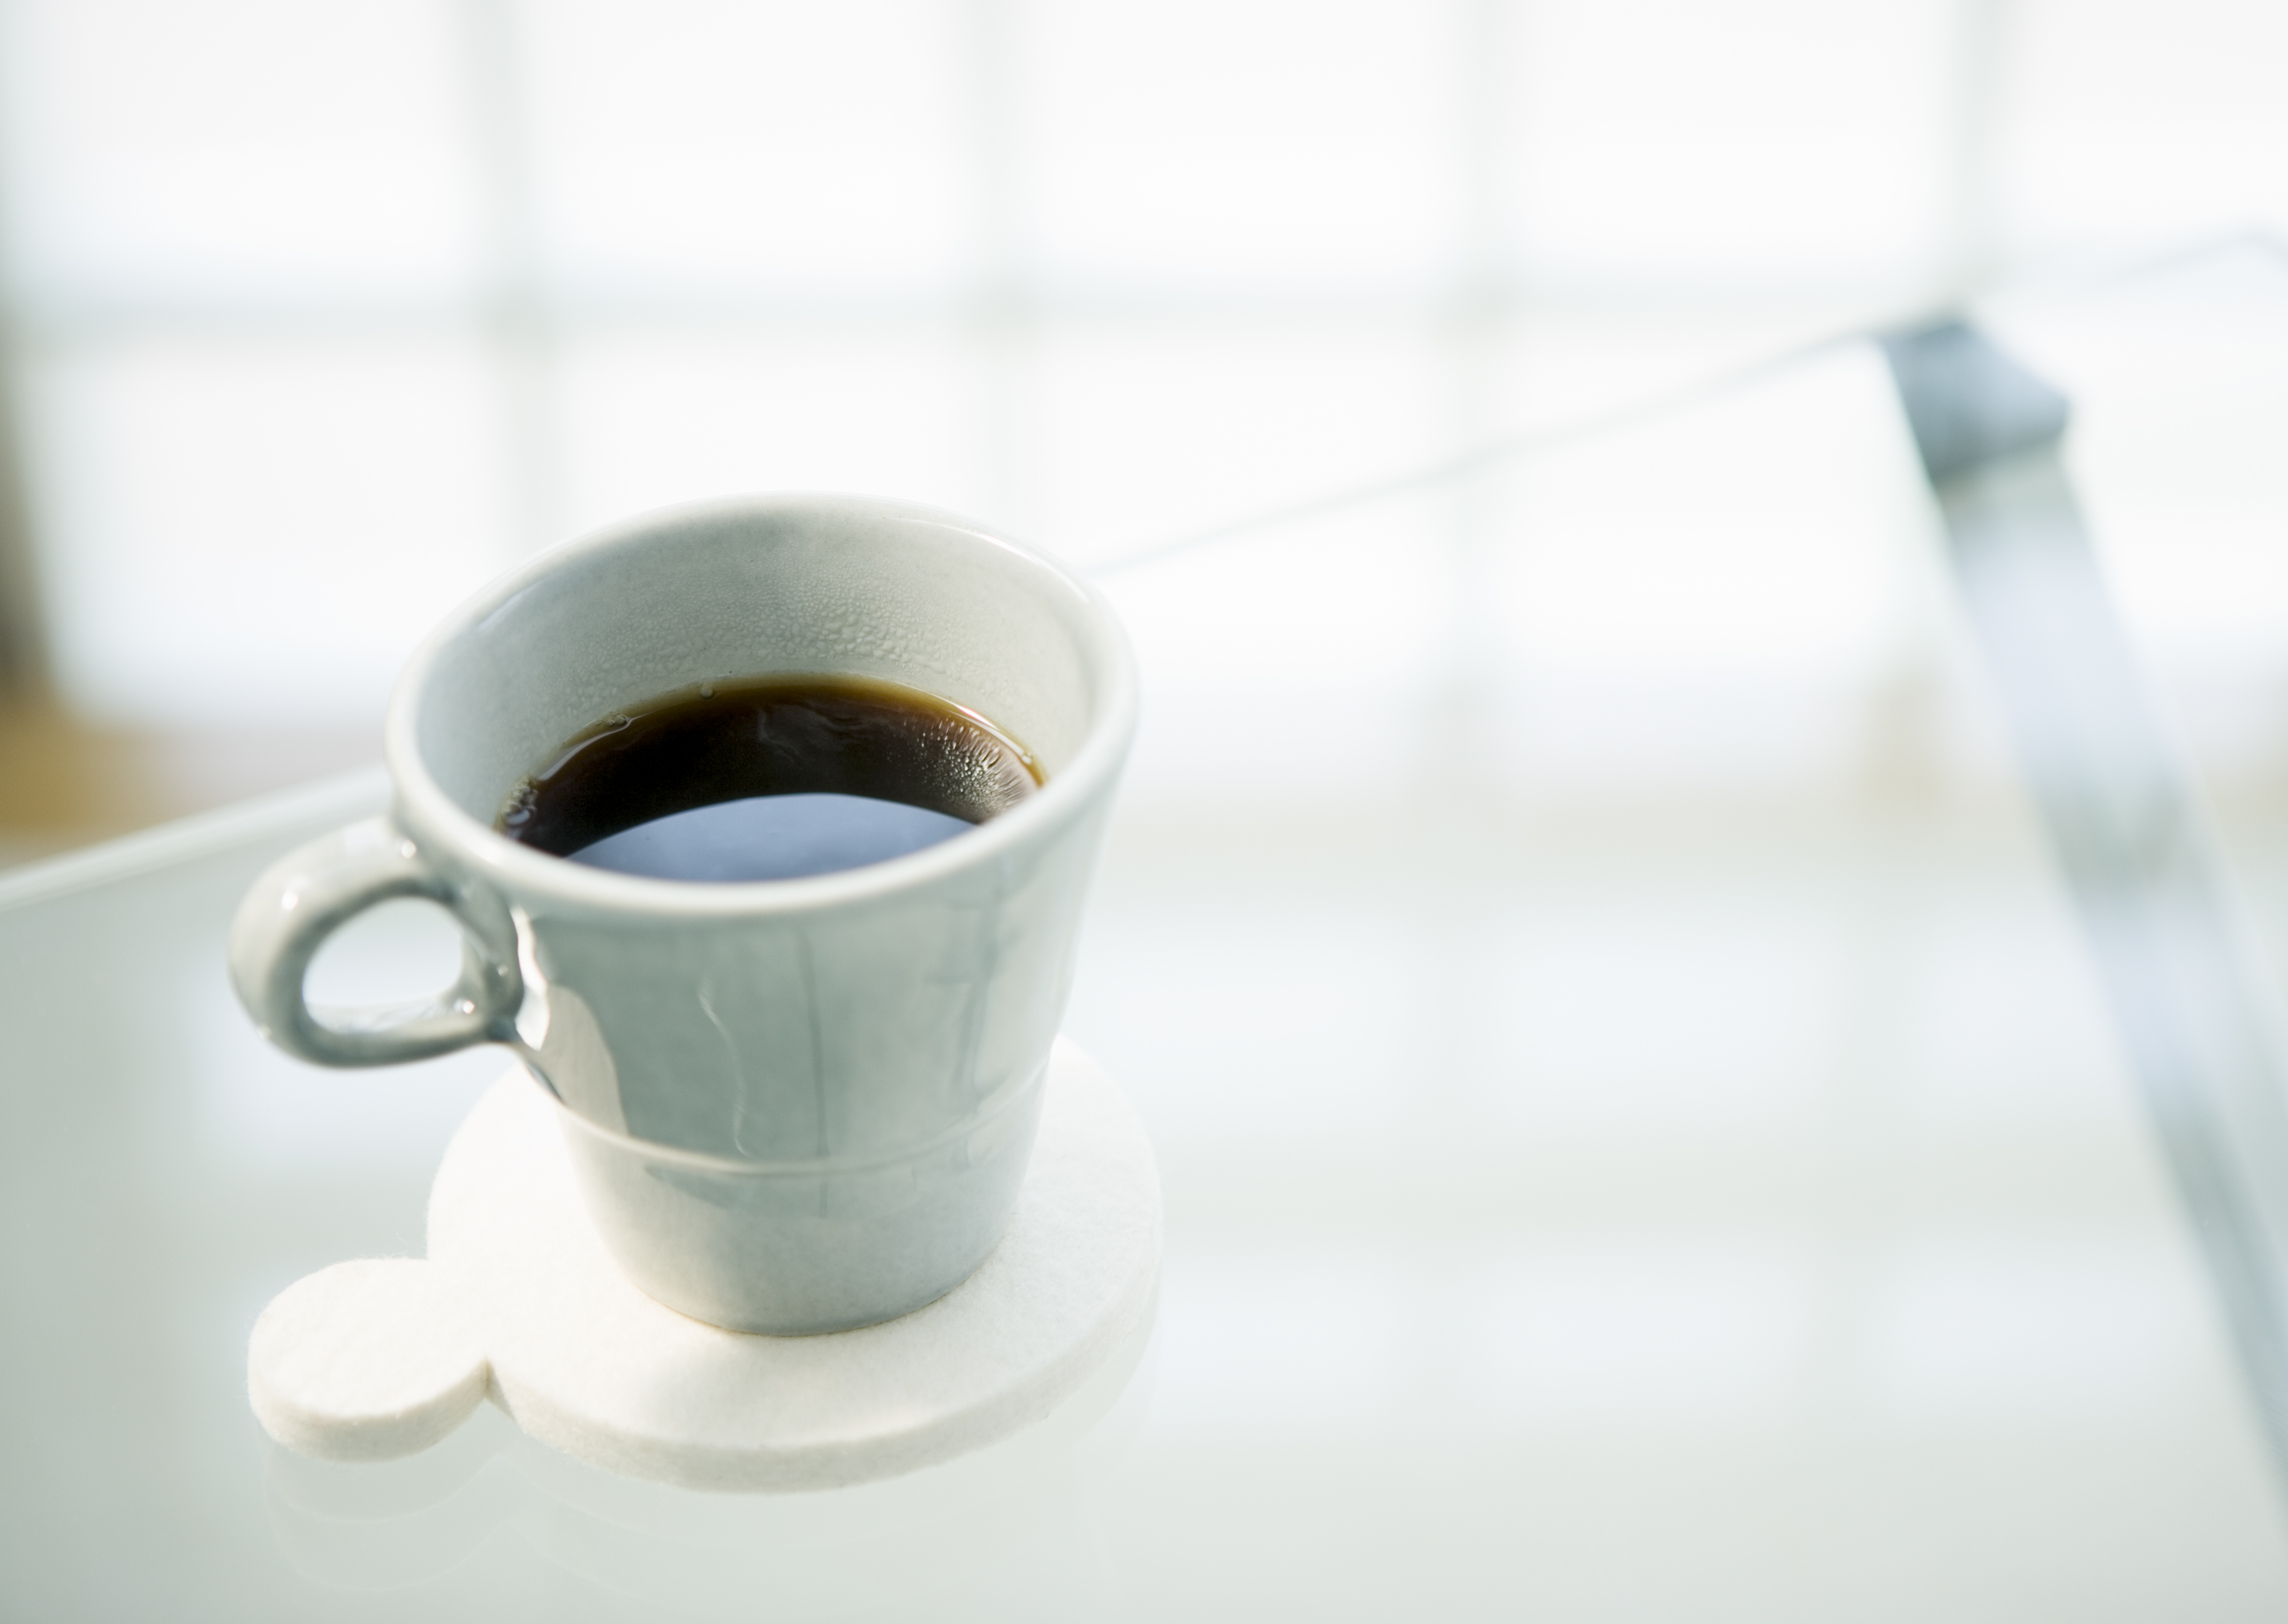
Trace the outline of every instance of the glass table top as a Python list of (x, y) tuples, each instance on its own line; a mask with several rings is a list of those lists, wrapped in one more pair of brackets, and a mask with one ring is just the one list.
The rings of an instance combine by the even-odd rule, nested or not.
[[(220, 943), (239, 892), (285, 846), (384, 804), (377, 772), (0, 877), (0, 1275), (10, 1307), (0, 1416), (0, 1613), (28, 1618), (866, 1618), (2236, 1619), (2288, 1609), (2288, 1519), (2232, 1343), (1946, 573), (1940, 519), (1878, 349), (1833, 342), (1672, 404), (1102, 567), (1144, 660), (1148, 719), (1099, 879), (1067, 1029), (1122, 1079), (1154, 1134), (1168, 1200), (1165, 1270), (1151, 1339), (1076, 1408), (992, 1456), (837, 1495), (725, 1499), (615, 1483), (536, 1448), (489, 1409), (429, 1458), (367, 1470), (298, 1462), (264, 1438), (244, 1400), (245, 1336), (269, 1296), (330, 1261), (419, 1251), (425, 1187), (449, 1134), (506, 1061), (484, 1052), (388, 1072), (318, 1073), (266, 1049), (230, 997)], [(2288, 277), (2213, 259), (2185, 286), (2150, 276), (1983, 312), (1994, 335), (2077, 401), (2066, 453), (2106, 569), (2268, 967), (2287, 914), (2288, 804), (2275, 741), (2288, 626), (2267, 418), (2288, 384), (2207, 277), (2243, 278), (2249, 312), (2288, 311)], [(354, 1002), (448, 979), (451, 927), (414, 903), (377, 909), (317, 965), (313, 992)], [(2162, 566), (2166, 545), (2207, 549), (2196, 570)]]

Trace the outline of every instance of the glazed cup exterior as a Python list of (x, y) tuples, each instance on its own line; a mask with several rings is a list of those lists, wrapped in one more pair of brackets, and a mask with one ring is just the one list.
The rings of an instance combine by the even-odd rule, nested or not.
[[(1083, 904), (1136, 718), (1134, 667), (1118, 625), (1095, 590), (1040, 557), (942, 512), (854, 498), (795, 496), (716, 503), (649, 515), (559, 549), (483, 590), (432, 634), (401, 676), (386, 723), (392, 812), (287, 859), (250, 893), (234, 936), (234, 972), (258, 1021), (286, 1047), (330, 1064), (373, 1064), (486, 1040), (512, 1047), (560, 1105), (569, 1156), (598, 1233), (633, 1283), (679, 1312), (738, 1331), (804, 1335), (870, 1324), (918, 1308), (965, 1279), (996, 1244), (1022, 1182), (1050, 1051), (1071, 980)], [(568, 737), (621, 708), (711, 678), (830, 672), (898, 681), (978, 711), (1034, 753), (1045, 787), (1009, 812), (935, 847), (838, 874), (749, 884), (694, 884), (607, 873), (520, 846), (492, 827), (505, 797)], [(341, 919), (385, 894), (429, 896), (457, 913), (469, 946), (463, 981), (433, 1008), (347, 1017), (300, 1006), (296, 964), (316, 927), (293, 919), (295, 898)]]

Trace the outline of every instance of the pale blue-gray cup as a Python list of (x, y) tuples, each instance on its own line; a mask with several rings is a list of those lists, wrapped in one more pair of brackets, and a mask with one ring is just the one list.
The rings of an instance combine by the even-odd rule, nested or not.
[[(1124, 635), (1096, 590), (1044, 558), (949, 515), (899, 504), (832, 496), (786, 496), (700, 505), (646, 516), (547, 552), (465, 603), (416, 653), (395, 689), (385, 730), (393, 809), (290, 854), (255, 883), (234, 921), (230, 964), (242, 1000), (268, 1037), (303, 1058), (332, 1066), (396, 1064), (484, 1042), (510, 1047), (552, 1095), (594, 1227), (630, 1279), (671, 1308), (734, 1330), (802, 1335), (870, 1324), (921, 1307), (965, 1279), (997, 1241), (1024, 1175), (1050, 1050), (1069, 986), (1084, 894), (1136, 720), (1136, 677)], [(493, 826), (506, 796), (566, 739), (619, 709), (702, 681), (782, 672), (888, 678), (984, 715), (1033, 753), (1045, 786), (1010, 810), (941, 844), (867, 867), (806, 878), (715, 885), (645, 878), (586, 867), (511, 841)], [(452, 911), (465, 932), (465, 970), (455, 986), (417, 1007), (346, 1010), (309, 1007), (303, 976), (327, 936), (365, 907), (411, 895)]]

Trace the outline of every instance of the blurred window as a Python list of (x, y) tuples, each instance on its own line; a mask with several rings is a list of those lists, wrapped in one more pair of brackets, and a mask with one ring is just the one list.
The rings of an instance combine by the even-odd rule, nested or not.
[[(366, 724), (413, 640), (457, 598), (535, 547), (642, 506), (749, 488), (851, 487), (967, 510), (1084, 562), (1410, 471), (1487, 440), (1648, 395), (1804, 337), (1906, 310), (2003, 261), (2288, 220), (2284, 15), (2272, 5), (1789, 0), (1190, 0), (1149, 6), (1045, 0), (12, 0), (4, 14), (7, 333), (52, 661), (68, 700), (96, 717), (152, 725)], [(1838, 750), (1834, 694), (1865, 691), (1892, 656), (1879, 606), (1918, 523), (1879, 382), (1843, 367), (1712, 425), (1657, 489), (1582, 454), (1542, 482), (1456, 511), (1411, 512), (1331, 543), (1313, 623), (1404, 663), (1455, 624), (1501, 643), (1505, 669), (1568, 692), (1648, 649), (1729, 683), (1744, 717), (1799, 681), (1802, 750)], [(1147, 646), (1214, 671), (1218, 633), (1292, 572), (1240, 567), (1215, 603), (1163, 589)], [(1728, 490), (1801, 476), (1783, 523), (1693, 532)], [(1881, 491), (1872, 527), (1838, 521), (1852, 479)], [(1686, 610), (1737, 601), (1729, 635)]]

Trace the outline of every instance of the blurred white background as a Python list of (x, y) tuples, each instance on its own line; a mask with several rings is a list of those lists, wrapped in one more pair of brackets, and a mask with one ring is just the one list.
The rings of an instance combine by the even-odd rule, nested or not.
[[(1927, 310), (2005, 275), (2083, 274), (2209, 236), (2288, 225), (2288, 13), (2270, 4), (1989, 0), (1224, 0), (1204, 5), (898, 0), (805, 4), (604, 0), (9, 0), (4, 9), (4, 360), (22, 478), (17, 593), (36, 607), (55, 690), (90, 725), (166, 734), (370, 740), (393, 670), (428, 623), (477, 583), (535, 548), (647, 505), (788, 487), (862, 490), (954, 507), (1087, 565), (1438, 463), (1476, 447), (1640, 400), (1814, 336)], [(1214, 592), (1135, 585), (1166, 697), (1248, 668), (1326, 675), (1312, 648), (1378, 651), (1344, 667), (1360, 685), (1450, 643), (1466, 681), (1496, 660), (1625, 712), (1648, 654), (1707, 677), (1707, 716), (1638, 752), (1671, 776), (1722, 757), (1727, 773), (1851, 752), (1901, 668), (1881, 621), (1902, 557), (1835, 515), (1887, 511), (1913, 547), (1926, 523), (1876, 376), (1841, 362), (1728, 420), (1679, 431), (1680, 479), (1648, 487), (1641, 448), (1577, 456), (1514, 498), (1474, 487), (1315, 529), (1307, 553), (1228, 569)], [(1798, 480), (1784, 533), (1725, 515), (1728, 492)], [(1617, 747), (1561, 726), (1545, 741), (1558, 771)]]

